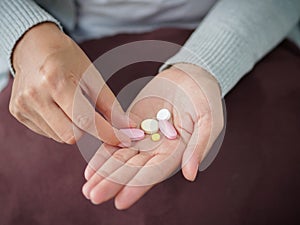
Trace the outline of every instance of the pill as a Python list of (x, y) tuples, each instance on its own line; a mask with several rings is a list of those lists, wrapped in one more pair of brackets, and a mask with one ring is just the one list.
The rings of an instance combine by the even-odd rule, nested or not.
[(176, 139), (177, 135), (177, 132), (173, 125), (167, 120), (160, 120), (159, 123), (159, 128), (162, 133), (169, 139)]
[(160, 140), (160, 134), (158, 133), (154, 133), (156, 134), (152, 134), (151, 137), (152, 141), (156, 141), (155, 142)]
[(169, 120), (171, 116), (171, 114), (169, 110), (164, 108), (164, 109), (159, 110), (156, 116), (157, 120)]
[(158, 121), (154, 119), (145, 119), (147, 120), (143, 120), (141, 124), (141, 129), (143, 129), (146, 134), (152, 134), (157, 133), (159, 129), (158, 125)]
[(138, 141), (144, 139), (145, 135), (143, 130), (135, 128), (130, 128), (132, 129), (127, 128), (129, 129), (120, 129), (120, 131), (126, 135), (133, 141)]

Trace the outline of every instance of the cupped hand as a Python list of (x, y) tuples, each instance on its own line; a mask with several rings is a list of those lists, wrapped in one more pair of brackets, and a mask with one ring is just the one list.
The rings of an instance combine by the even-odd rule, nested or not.
[[(103, 141), (111, 145), (119, 145), (121, 141), (122, 146), (126, 146), (130, 145), (130, 140), (111, 125), (111, 119), (114, 115), (114, 126), (119, 127), (135, 126), (126, 117), (121, 107), (113, 94), (86, 55), (74, 41), (66, 35), (53, 23), (43, 23), (29, 29), (17, 44), (13, 53), (13, 66), (15, 71), (15, 75), (9, 109), (12, 114), (22, 123), (32, 130), (40, 134), (51, 138), (57, 141), (72, 144), (79, 139), (83, 132), (88, 132)], [(97, 109), (100, 113), (96, 112), (95, 106)]]
[(177, 138), (173, 140), (169, 140), (161, 134), (162, 138), (159, 142), (153, 142), (149, 135), (144, 139), (137, 142), (129, 148), (123, 148), (113, 147), (104, 143), (100, 148), (89, 163), (85, 171), (85, 177), (87, 181), (83, 187), (83, 194), (95, 204), (99, 204), (112, 198), (115, 197), (115, 204), (118, 209), (125, 209), (129, 207), (133, 204), (154, 185), (166, 179), (179, 169), (181, 168), (185, 178), (192, 181), (195, 179), (199, 165), (218, 136), (223, 127), (223, 113), (220, 90), (217, 82), (210, 74), (199, 67), (187, 64), (179, 64), (175, 67), (166, 70), (159, 74), (150, 82), (146, 86), (139, 94), (130, 106), (128, 112), (138, 125), (143, 120), (147, 118), (155, 118), (158, 111), (163, 108), (167, 108), (172, 114), (171, 120), (178, 133)]

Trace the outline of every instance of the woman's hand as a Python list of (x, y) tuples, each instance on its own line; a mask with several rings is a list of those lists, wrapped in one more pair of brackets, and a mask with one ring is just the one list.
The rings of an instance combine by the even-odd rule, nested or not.
[[(128, 122), (124, 112), (111, 91), (85, 54), (76, 43), (61, 31), (52, 23), (42, 23), (30, 29), (21, 39), (17, 44), (13, 53), (13, 66), (15, 70), (15, 76), (10, 103), (10, 112), (22, 123), (32, 130), (40, 134), (51, 138), (59, 142), (64, 142), (70, 144), (74, 143), (81, 135), (83, 130), (87, 132), (107, 143), (113, 145), (119, 145), (121, 141), (124, 147), (130, 145), (130, 140), (110, 125), (111, 117), (114, 116), (114, 125), (121, 127), (128, 127)], [(105, 118), (96, 112), (90, 101), (92, 102)]]
[(167, 108), (172, 114), (172, 122), (178, 133), (176, 140), (169, 140), (161, 134), (162, 138), (159, 142), (155, 142), (151, 141), (149, 136), (138, 142), (130, 148), (123, 148), (113, 147), (106, 144), (102, 145), (89, 163), (86, 169), (85, 174), (87, 181), (83, 188), (84, 195), (94, 203), (99, 204), (116, 196), (115, 200), (115, 204), (118, 209), (124, 209), (129, 207), (135, 202), (155, 184), (164, 180), (181, 168), (185, 178), (191, 181), (195, 179), (199, 165), (218, 136), (223, 127), (223, 113), (220, 89), (216, 80), (207, 72), (196, 66), (185, 64), (179, 64), (175, 67), (166, 70), (155, 77), (139, 94), (134, 101), (129, 109), (130, 116), (139, 124), (146, 118), (155, 118), (157, 112), (163, 108)]

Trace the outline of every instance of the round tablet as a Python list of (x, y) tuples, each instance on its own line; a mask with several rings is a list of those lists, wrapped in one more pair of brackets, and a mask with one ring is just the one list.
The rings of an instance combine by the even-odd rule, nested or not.
[(155, 142), (160, 140), (160, 134), (158, 133), (154, 133), (156, 134), (152, 134), (151, 137), (152, 141), (154, 141)]
[(157, 120), (169, 120), (171, 118), (171, 114), (169, 110), (164, 108), (164, 109), (159, 110), (159, 111), (156, 116)]
[(147, 120), (143, 120), (141, 124), (141, 129), (147, 134), (152, 134), (157, 133), (159, 129), (158, 122), (157, 120), (151, 119), (145, 119)]

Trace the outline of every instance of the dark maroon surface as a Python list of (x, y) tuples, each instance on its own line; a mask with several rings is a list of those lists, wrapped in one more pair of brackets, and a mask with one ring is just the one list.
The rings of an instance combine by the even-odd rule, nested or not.
[[(16, 121), (8, 112), (8, 105), (11, 89), (11, 83), (0, 95), (0, 225), (12, 224), (17, 225), (95, 225), (165, 225), (190, 225), (194, 224), (213, 225), (230, 225), (241, 224), (245, 225), (276, 224), (300, 224), (299, 214), (300, 128), (300, 52), (290, 42), (284, 42), (257, 65), (254, 70), (241, 81), (226, 97), (228, 119), (226, 136), (221, 150), (213, 164), (205, 171), (199, 174), (194, 184), (186, 181), (180, 173), (153, 188), (137, 204), (125, 211), (116, 211), (112, 200), (99, 206), (93, 205), (81, 195), (81, 187), (84, 182), (83, 173), (86, 163), (77, 147), (58, 144), (52, 141), (34, 134)], [(166, 40), (182, 44), (191, 32), (186, 30), (165, 29), (141, 35), (122, 35), (86, 43), (81, 46), (92, 59), (112, 48), (127, 42), (146, 39)], [(126, 67), (108, 81), (110, 85), (116, 93), (128, 82), (140, 74), (154, 75), (158, 65), (157, 63), (144, 63)]]

